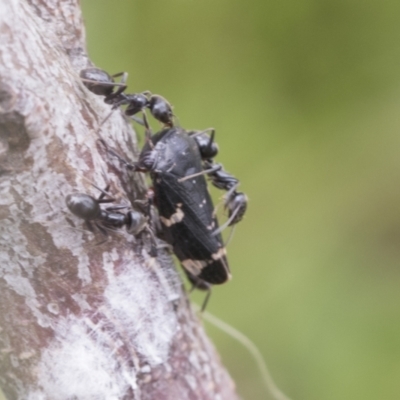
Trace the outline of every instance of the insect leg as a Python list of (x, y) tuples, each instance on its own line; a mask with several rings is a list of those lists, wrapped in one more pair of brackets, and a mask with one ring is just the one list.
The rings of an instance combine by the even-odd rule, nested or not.
[(188, 175), (182, 178), (178, 179), (179, 184), (180, 183), (195, 177), (200, 176), (206, 174), (210, 175), (211, 174), (221, 169), (223, 165), (219, 164), (215, 164), (212, 168), (205, 170), (202, 171), (194, 174)]
[(196, 289), (202, 290), (207, 292), (206, 296), (204, 300), (201, 309), (202, 313), (205, 309), (209, 301), (211, 294), (212, 290), (211, 292), (212, 285), (197, 277), (192, 274), (185, 269), (184, 270), (188, 279), (192, 285), (193, 286), (189, 289), (189, 293)]
[(120, 94), (125, 91), (127, 87), (126, 82), (128, 77), (128, 73), (126, 72), (122, 72), (112, 75), (113, 78), (119, 77), (122, 76), (122, 77), (118, 85), (115, 86), (119, 87), (117, 91), (112, 95), (115, 97), (116, 97)]

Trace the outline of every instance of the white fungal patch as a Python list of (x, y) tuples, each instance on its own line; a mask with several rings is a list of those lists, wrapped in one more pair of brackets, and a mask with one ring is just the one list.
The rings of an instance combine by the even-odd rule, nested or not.
[(173, 214), (168, 218), (166, 218), (162, 216), (159, 217), (161, 221), (165, 226), (169, 227), (173, 225), (182, 221), (184, 217), (185, 213), (181, 210), (182, 204), (178, 202), (177, 207), (175, 213)]
[[(119, 327), (125, 336), (133, 342), (133, 347), (145, 358), (147, 363), (152, 366), (167, 362), (169, 349), (177, 328), (177, 321), (171, 305), (168, 301), (170, 294), (167, 289), (149, 277), (151, 271), (143, 269), (142, 265), (136, 266), (131, 263), (123, 268), (123, 272), (117, 275), (108, 270), (109, 284), (105, 291), (107, 311), (113, 318), (117, 319)], [(144, 282), (143, 286), (135, 284), (135, 290), (132, 290), (133, 282)], [(157, 298), (151, 294), (158, 292)], [(105, 266), (108, 261), (104, 260)]]
[[(90, 330), (89, 325), (84, 319), (71, 317), (59, 321), (58, 325), (55, 330), (55, 336), (53, 340), (43, 353), (40, 361), (37, 367), (38, 385), (42, 390), (33, 390), (30, 399), (47, 399), (58, 400), (73, 399), (98, 400), (117, 400), (123, 398), (132, 383), (123, 378), (119, 371), (121, 367), (118, 358), (113, 355), (109, 348), (111, 338), (100, 333)], [(135, 371), (125, 363), (121, 368), (129, 370), (129, 377), (135, 377)]]

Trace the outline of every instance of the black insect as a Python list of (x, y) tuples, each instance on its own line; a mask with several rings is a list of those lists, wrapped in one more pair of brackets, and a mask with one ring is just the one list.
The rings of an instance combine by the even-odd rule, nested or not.
[(127, 231), (135, 235), (139, 233), (146, 227), (147, 221), (147, 217), (138, 211), (132, 210), (124, 213), (120, 211), (126, 208), (126, 206), (114, 206), (103, 209), (99, 204), (111, 203), (116, 200), (112, 198), (105, 198), (107, 195), (107, 189), (100, 194), (97, 199), (89, 195), (82, 193), (77, 193), (71, 194), (66, 197), (66, 202), (67, 206), (72, 213), (78, 217), (83, 219), (90, 230), (93, 231), (93, 224), (103, 235), (108, 236), (108, 230), (114, 230), (126, 227)]
[(128, 163), (111, 150), (108, 150), (134, 171), (149, 172), (154, 192), (154, 203), (158, 210), (162, 228), (162, 237), (172, 248), (194, 287), (209, 291), (203, 309), (208, 299), (212, 285), (225, 283), (231, 277), (225, 249), (215, 212), (214, 206), (207, 188), (206, 175), (208, 175), (215, 186), (228, 191), (225, 203), (228, 210), (230, 219), (229, 224), (234, 224), (240, 220), (246, 208), (247, 198), (236, 191), (238, 183), (237, 179), (225, 172), (220, 164), (214, 164), (212, 158), (218, 153), (218, 148), (214, 141), (214, 133), (209, 137), (203, 132), (188, 132), (178, 127), (172, 127), (153, 134), (147, 134), (148, 139), (140, 154), (138, 162), (132, 164)]
[[(141, 93), (125, 94), (126, 86), (127, 73), (120, 73), (113, 75), (109, 75), (106, 71), (93, 67), (82, 70), (80, 74), (82, 81), (89, 90), (98, 95), (106, 96), (104, 100), (107, 104), (112, 105), (112, 110), (126, 104), (125, 115), (133, 117), (140, 112), (149, 109), (153, 117), (165, 125), (171, 127), (173, 126), (173, 116), (172, 107), (166, 99), (159, 95), (154, 95), (147, 91)], [(119, 83), (114, 81), (115, 77), (122, 77)], [(142, 121), (134, 119), (138, 122)]]

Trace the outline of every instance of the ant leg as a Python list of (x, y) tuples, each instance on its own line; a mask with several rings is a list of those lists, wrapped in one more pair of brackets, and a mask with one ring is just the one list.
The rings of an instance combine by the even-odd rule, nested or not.
[(116, 201), (116, 199), (112, 198), (107, 199), (101, 198), (103, 199), (98, 199), (97, 202), (99, 204), (112, 203)]
[(148, 122), (147, 116), (145, 111), (144, 109), (142, 110), (143, 116), (143, 121), (145, 128), (145, 135), (146, 141), (148, 141), (150, 145), (151, 149), (155, 148), (154, 147), (154, 145), (152, 141), (151, 142), (152, 132), (150, 126)]
[(95, 224), (96, 228), (106, 237), (108, 237), (108, 233), (106, 229), (101, 226), (100, 224), (96, 223)]
[(85, 220), (85, 224), (89, 231), (94, 232), (94, 230), (93, 225), (89, 222), (91, 221)]
[(97, 133), (99, 132), (101, 128), (108, 119), (109, 119), (116, 109), (117, 108), (112, 108), (111, 110), (104, 119), (100, 122), (99, 127)]
[[(111, 203), (116, 201), (116, 199), (110, 197), (108, 190), (110, 189), (110, 185), (108, 184), (104, 190), (100, 188), (93, 184), (91, 185), (94, 187), (101, 192), (101, 193), (97, 199), (98, 200), (96, 200), (98, 204)], [(107, 200), (103, 197), (108, 196)]]
[(91, 185), (101, 192), (97, 200), (98, 203), (102, 203), (107, 202), (109, 201), (102, 201), (106, 195), (107, 196), (109, 197), (109, 194), (107, 193), (110, 188), (110, 187), (109, 183), (104, 190), (100, 189), (100, 188), (93, 184)]
[(127, 84), (126, 84), (128, 76), (128, 73), (126, 72), (122, 72), (112, 75), (112, 78), (116, 78), (122, 76), (118, 85), (116, 85), (120, 87), (114, 95), (116, 96), (120, 94), (127, 88)]
[(116, 78), (122, 76), (121, 81), (120, 79), (120, 83), (125, 84), (127, 80), (128, 74), (127, 72), (121, 72), (111, 75), (112, 78)]
[(96, 223), (95, 224), (96, 227), (104, 237), (104, 239), (96, 244), (96, 246), (102, 245), (103, 243), (107, 242), (108, 238), (108, 232), (100, 225)]
[(117, 98), (126, 90), (127, 86), (126, 81), (127, 81), (128, 73), (124, 72), (120, 72), (111, 76), (113, 78), (119, 77), (122, 76), (119, 83), (115, 83), (114, 86), (118, 88), (115, 92), (109, 95), (105, 98), (105, 102), (109, 104), (110, 103), (112, 103), (115, 98)]
[(144, 119), (140, 119), (139, 117), (134, 116), (130, 116), (130, 120), (131, 119), (137, 123), (142, 126), (145, 126), (145, 124), (143, 120)]
[[(126, 205), (120, 205), (122, 206), (118, 206), (108, 207), (104, 209), (107, 211), (111, 211), (109, 212), (117, 211), (128, 208), (128, 206)], [(111, 199), (114, 200), (115, 202), (115, 199)]]
[(103, 139), (98, 139), (98, 142), (102, 144), (107, 152), (114, 156), (115, 157), (129, 169), (129, 170), (141, 172), (147, 172), (137, 166), (137, 163), (130, 163), (127, 161), (116, 152), (114, 150), (110, 149)]

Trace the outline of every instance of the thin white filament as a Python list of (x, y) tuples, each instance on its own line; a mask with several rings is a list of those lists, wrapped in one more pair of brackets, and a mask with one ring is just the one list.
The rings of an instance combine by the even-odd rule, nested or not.
[[(269, 371), (265, 361), (256, 345), (247, 337), (242, 333), (210, 313), (205, 311), (200, 315), (207, 321), (238, 341), (240, 343), (249, 351), (256, 363), (262, 376), (263, 382), (267, 391), (272, 395), (273, 399), (278, 400), (290, 400), (276, 385)], [(198, 305), (194, 304), (194, 306), (197, 311), (200, 309)]]

